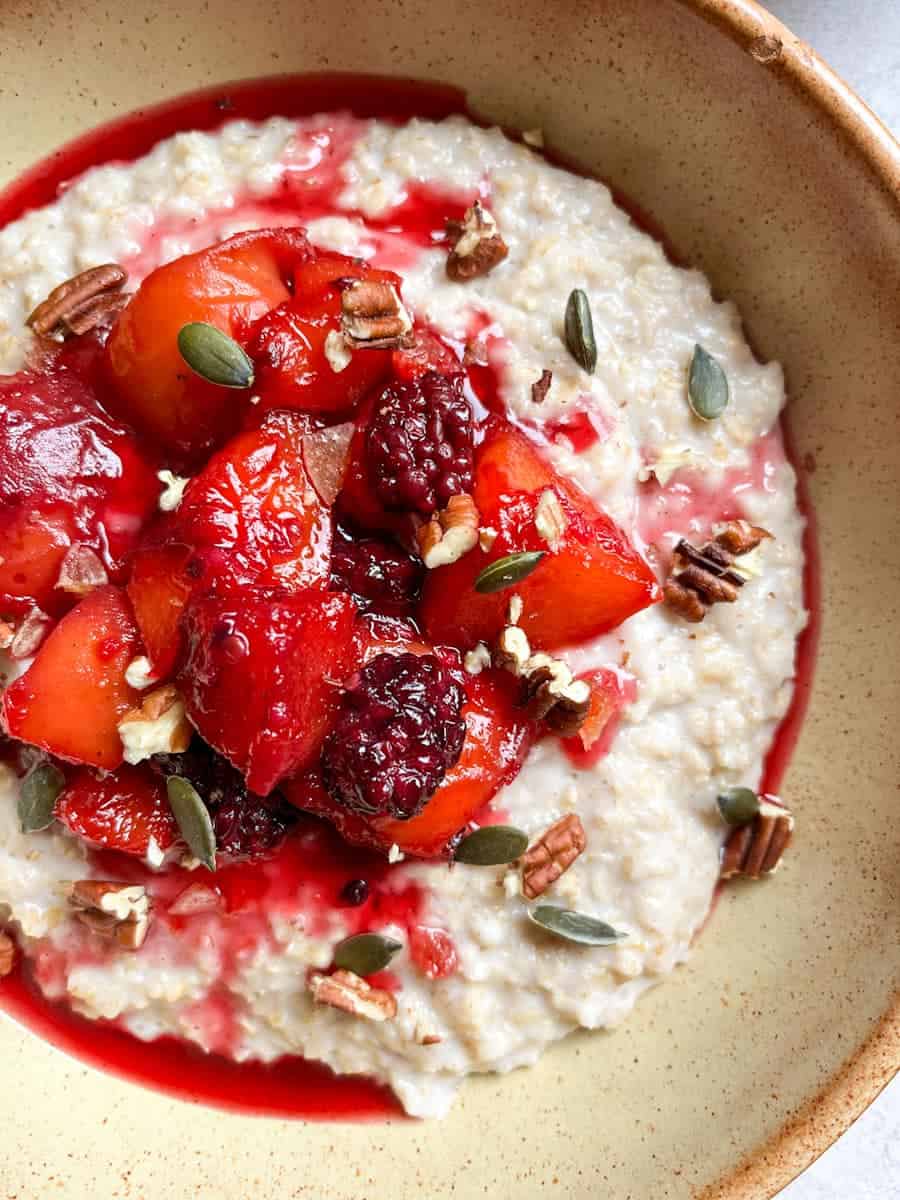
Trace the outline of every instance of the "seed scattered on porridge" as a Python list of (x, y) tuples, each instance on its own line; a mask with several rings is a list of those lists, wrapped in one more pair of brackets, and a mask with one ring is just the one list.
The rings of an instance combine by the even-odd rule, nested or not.
[(216, 870), (216, 838), (209, 812), (193, 785), (185, 778), (171, 774), (166, 781), (167, 796), (180, 831), (193, 859), (211, 871)]
[(589, 375), (593, 374), (596, 367), (598, 355), (589, 300), (586, 293), (581, 289), (572, 289), (567, 301), (564, 320), (565, 343), (569, 352), (578, 364)]
[(562, 939), (593, 946), (610, 946), (628, 937), (626, 933), (617, 930), (602, 920), (580, 912), (553, 905), (546, 904), (536, 906), (528, 911), (528, 917), (536, 925)]
[(544, 556), (544, 551), (523, 552), (525, 551), (507, 555), (491, 563), (480, 572), (474, 583), (475, 590), (484, 594), (496, 592), (516, 585), (528, 578), (538, 566)]
[(730, 395), (727, 377), (719, 362), (701, 346), (697, 344), (694, 349), (688, 373), (688, 401), (693, 415), (706, 422), (717, 419), (724, 412), (729, 402)]
[(398, 952), (403, 949), (403, 944), (395, 938), (376, 933), (362, 933), (348, 938), (338, 944), (335, 948), (333, 963), (335, 967), (361, 977), (369, 976), (385, 969)]
[(20, 827), (23, 833), (32, 833), (46, 830), (54, 820), (56, 802), (65, 784), (65, 778), (61, 770), (54, 764), (45, 762), (37, 765), (27, 775), (20, 786), (18, 802), (18, 815)]
[(489, 825), (475, 830), (463, 837), (453, 851), (453, 860), (469, 865), (488, 866), (504, 865), (516, 861), (525, 851), (528, 845), (528, 836), (522, 830), (506, 825)]

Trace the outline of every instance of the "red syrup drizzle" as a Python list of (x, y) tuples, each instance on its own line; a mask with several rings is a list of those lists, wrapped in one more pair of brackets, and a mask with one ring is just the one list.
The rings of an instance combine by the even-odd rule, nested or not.
[[(270, 1064), (237, 1062), (172, 1037), (144, 1043), (110, 1022), (89, 1020), (44, 997), (20, 961), (11, 975), (0, 981), (0, 1008), (62, 1051), (86, 1063), (192, 1103), (203, 1103), (238, 1112), (311, 1119), (369, 1119), (403, 1115), (391, 1091), (366, 1078), (337, 1076), (323, 1065), (288, 1055)], [(35, 165), (0, 193), (0, 228), (34, 208), (54, 202), (67, 183), (97, 164), (130, 162), (149, 152), (157, 142), (185, 129), (212, 131), (233, 119), (263, 120), (271, 116), (299, 117), (338, 111), (400, 122), (414, 116), (433, 120), (460, 113), (476, 121), (459, 89), (398, 79), (335, 74), (242, 81), (196, 92), (122, 117), (78, 138)], [(277, 895), (289, 895), (291, 885), (319, 887), (322, 905), (334, 907), (339, 890), (355, 873), (376, 883), (371, 897), (349, 922), (360, 929), (394, 920), (408, 928), (415, 927), (421, 897), (410, 892), (383, 890), (378, 883), (387, 871), (383, 860), (356, 863), (358, 852), (343, 846), (329, 857), (297, 853), (301, 839), (291, 838), (268, 865), (261, 884), (258, 868), (227, 867), (214, 880), (241, 923), (260, 919), (253, 906), (277, 901), (267, 885), (274, 882)], [(794, 697), (767, 757), (762, 787), (776, 790), (795, 744), (810, 693), (819, 622), (818, 558), (812, 512), (801, 473), (797, 498), (807, 519), (805, 596), (811, 620), (798, 642)], [(440, 242), (447, 217), (458, 218), (472, 197), (422, 185), (407, 188), (406, 200), (379, 220), (366, 219), (380, 261), (402, 270), (404, 244), (422, 247)], [(304, 192), (297, 186), (302, 172), (288, 173), (281, 193), (251, 202), (272, 221), (309, 219), (332, 212), (339, 162), (333, 161), (318, 192)], [(468, 370), (472, 394), (486, 411), (503, 412), (498, 363)], [(576, 413), (548, 434), (565, 436), (580, 453), (604, 435), (587, 413)], [(640, 227), (662, 243), (673, 262), (678, 260), (656, 223), (613, 188), (614, 199)], [(150, 876), (142, 865), (124, 856), (105, 856), (105, 867), (118, 878)], [(158, 894), (197, 881), (196, 874), (153, 878), (150, 885)], [(218, 1012), (219, 997), (211, 992), (208, 1003), (227, 1044), (232, 1012)], [(580, 174), (578, 166), (549, 151), (547, 161)], [(248, 198), (239, 210), (221, 214), (233, 220), (252, 205)], [(239, 935), (228, 953), (239, 954)], [(394, 984), (386, 971), (382, 983)]]

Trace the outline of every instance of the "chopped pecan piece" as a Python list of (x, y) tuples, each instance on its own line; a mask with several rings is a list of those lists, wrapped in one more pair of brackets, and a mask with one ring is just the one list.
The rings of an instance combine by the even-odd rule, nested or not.
[(0, 650), (8, 649), (11, 646), (15, 636), (15, 627), (6, 621), (0, 620)]
[(534, 404), (539, 405), (543, 403), (548, 393), (552, 383), (552, 373), (549, 369), (544, 369), (539, 379), (531, 385), (531, 399)]
[(455, 281), (465, 281), (487, 274), (508, 256), (508, 248), (499, 233), (494, 217), (477, 201), (465, 212), (462, 222), (448, 222), (447, 229), (452, 245), (446, 264), (446, 271), (449, 278)]
[(755, 879), (775, 871), (791, 841), (794, 827), (794, 818), (788, 809), (772, 797), (761, 798), (759, 814), (749, 823), (734, 829), (723, 846), (720, 876), (724, 881), (740, 874)]
[(374, 280), (350, 280), (342, 289), (342, 331), (351, 348), (398, 348), (408, 343), (413, 323), (395, 287), (390, 283)]
[(11, 973), (15, 959), (15, 945), (11, 937), (0, 930), (0, 978), (7, 976)]
[(562, 537), (568, 525), (568, 520), (555, 491), (549, 488), (544, 490), (539, 498), (535, 511), (534, 522), (538, 534), (554, 552), (559, 548)]
[(391, 992), (371, 987), (363, 978), (348, 970), (338, 970), (330, 975), (315, 973), (310, 977), (309, 987), (315, 1003), (323, 1004), (362, 1018), (380, 1022), (394, 1018), (397, 1013), (397, 1000)]
[(699, 549), (682, 538), (676, 546), (674, 553), (674, 573), (664, 587), (665, 602), (691, 623), (702, 621), (710, 607), (717, 602), (735, 602), (745, 580), (735, 562), (736, 558), (756, 548), (763, 539), (771, 537), (768, 531), (744, 521), (733, 521), (725, 525), (716, 535), (714, 539)]
[(165, 684), (146, 695), (140, 707), (128, 710), (119, 723), (118, 730), (123, 743), (125, 760), (132, 765), (159, 753), (182, 753), (187, 750), (194, 732), (186, 716), (183, 700), (177, 688), (171, 684)]
[(425, 566), (430, 569), (450, 564), (458, 560), (475, 547), (479, 539), (479, 514), (471, 495), (463, 493), (451, 497), (445, 509), (436, 513), (417, 530), (418, 547)]
[(586, 839), (581, 820), (576, 814), (567, 814), (547, 829), (526, 851), (522, 859), (522, 892), (527, 899), (533, 900), (547, 891), (586, 849)]
[(124, 949), (137, 950), (143, 943), (149, 930), (151, 903), (143, 887), (119, 882), (89, 879), (76, 882), (71, 887), (69, 902), (75, 910), (75, 918), (98, 935), (117, 941)]
[(536, 654), (529, 661), (524, 686), (523, 706), (531, 717), (544, 721), (552, 731), (563, 737), (573, 736), (578, 731), (590, 712), (591, 691), (588, 682), (573, 678), (570, 670), (565, 664), (546, 655)]
[(18, 660), (26, 659), (35, 654), (49, 632), (53, 623), (51, 617), (35, 606), (28, 613), (16, 629), (13, 637), (8, 647), (8, 652), (11, 658)]
[(69, 548), (62, 561), (56, 587), (72, 595), (83, 596), (95, 589), (108, 583), (108, 576), (105, 568), (97, 553), (88, 546), (76, 543)]
[(117, 264), (105, 264), (82, 272), (54, 288), (45, 300), (30, 313), (25, 322), (40, 336), (58, 336), (63, 337), (82, 334), (114, 318), (129, 300), (121, 291), (127, 277), (125, 270)]

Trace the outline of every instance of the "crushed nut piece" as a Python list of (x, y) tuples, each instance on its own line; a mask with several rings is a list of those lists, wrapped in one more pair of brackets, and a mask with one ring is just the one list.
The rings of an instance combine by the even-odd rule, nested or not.
[(208, 913), (221, 910), (223, 906), (223, 900), (220, 891), (200, 882), (190, 884), (180, 892), (173, 902), (169, 905), (168, 912), (172, 915), (181, 917), (204, 913)]
[(509, 625), (501, 632), (493, 658), (494, 665), (517, 676), (521, 676), (525, 671), (526, 665), (531, 657), (531, 648), (526, 634), (517, 625)]
[(15, 630), (14, 626), (5, 621), (0, 620), (0, 650), (8, 649), (11, 646), (15, 636)]
[(119, 264), (107, 264), (84, 271), (54, 288), (43, 302), (36, 307), (26, 319), (26, 323), (39, 336), (64, 338), (72, 334), (79, 335), (113, 319), (130, 299), (120, 292), (128, 276)]
[(542, 129), (536, 127), (535, 129), (525, 130), (522, 133), (522, 140), (528, 145), (535, 148), (543, 148), (544, 144), (544, 137)]
[(372, 280), (352, 280), (342, 290), (342, 327), (344, 338), (352, 348), (397, 348), (407, 343), (413, 324), (411, 317), (402, 302), (396, 288), (390, 283)]
[(7, 976), (11, 973), (15, 959), (15, 945), (11, 937), (4, 932), (0, 932), (0, 978)]
[(52, 626), (52, 618), (34, 605), (19, 625), (12, 640), (9, 645), (8, 652), (11, 658), (17, 660), (27, 659), (36, 653)]
[(147, 687), (152, 685), (156, 680), (150, 661), (146, 656), (140, 655), (131, 660), (126, 668), (124, 675), (126, 683), (136, 690), (143, 690)]
[(75, 918), (98, 935), (114, 939), (125, 949), (136, 950), (142, 945), (149, 930), (151, 903), (143, 887), (119, 882), (90, 879), (73, 883), (69, 895), (69, 902), (75, 910)]
[(582, 823), (577, 814), (569, 813), (550, 826), (526, 851), (522, 859), (522, 893), (528, 899), (533, 900), (548, 890), (584, 851), (586, 847), (586, 839)]
[(522, 599), (518, 594), (514, 594), (509, 602), (508, 613), (508, 625), (517, 625), (522, 617), (524, 607)]
[(476, 365), (479, 366), (488, 366), (488, 353), (484, 336), (482, 335), (465, 341), (462, 362), (464, 366)]
[(388, 856), (388, 862), (394, 864), (402, 861), (405, 859), (405, 855), (397, 843), (392, 843), (389, 849)]
[(475, 648), (466, 653), (463, 664), (466, 671), (472, 675), (478, 675), (483, 670), (491, 666), (492, 660), (489, 649), (484, 642), (479, 642)]
[(638, 482), (648, 482), (651, 477), (655, 477), (661, 488), (665, 488), (676, 472), (691, 462), (694, 454), (690, 448), (678, 449), (664, 449), (653, 462), (644, 464), (638, 471)]
[(68, 549), (61, 563), (59, 574), (55, 587), (73, 595), (83, 596), (97, 588), (106, 585), (109, 580), (105, 567), (97, 554), (90, 547), (76, 543)]
[(419, 1045), (427, 1046), (441, 1044), (443, 1040), (439, 1034), (433, 1033), (422, 1033), (417, 1035), (416, 1039)]
[(165, 860), (165, 853), (160, 846), (154, 837), (151, 835), (148, 841), (147, 850), (145, 856), (145, 860), (152, 869), (159, 869), (163, 864)]
[(164, 484), (164, 489), (159, 498), (158, 503), (159, 509), (164, 512), (172, 512), (178, 509), (182, 501), (185, 489), (190, 481), (189, 477), (178, 476), (168, 469), (164, 469), (157, 472), (157, 478)]
[(451, 240), (451, 250), (446, 263), (446, 273), (451, 280), (462, 282), (487, 274), (507, 257), (508, 249), (499, 232), (494, 217), (477, 201), (465, 212), (462, 222), (448, 222), (447, 230)]
[(544, 369), (539, 379), (531, 385), (531, 399), (534, 404), (539, 405), (544, 402), (551, 386), (553, 377), (550, 370)]
[(478, 532), (478, 539), (480, 548), (486, 553), (490, 551), (499, 535), (499, 531), (492, 527), (486, 526), (480, 528)]
[(173, 685), (168, 684), (148, 694), (139, 708), (128, 710), (118, 725), (118, 730), (123, 743), (125, 761), (133, 765), (158, 753), (182, 753), (188, 749), (193, 731), (187, 719), (181, 695)]
[(544, 717), (545, 724), (555, 733), (563, 738), (571, 737), (578, 733), (591, 712), (591, 690), (589, 684), (583, 680), (575, 679), (561, 691), (557, 700)]
[(545, 489), (540, 496), (535, 511), (534, 523), (540, 537), (545, 541), (552, 551), (556, 551), (559, 547), (563, 535), (568, 525), (568, 520), (557, 495), (552, 489)]
[(343, 334), (336, 330), (331, 330), (326, 337), (324, 345), (325, 356), (333, 372), (340, 373), (350, 364), (352, 357), (352, 350)]
[(683, 539), (676, 545), (674, 553), (674, 574), (665, 585), (664, 592), (665, 601), (689, 622), (701, 622), (710, 606), (718, 602), (734, 602), (746, 580), (735, 566), (734, 558), (755, 549), (763, 539), (771, 537), (768, 531), (744, 521), (732, 521), (723, 526), (712, 541), (698, 549)]
[(392, 1019), (397, 1015), (397, 1002), (393, 994), (385, 990), (373, 988), (364, 979), (350, 971), (338, 970), (330, 975), (315, 973), (309, 978), (309, 986), (314, 1002), (335, 1008), (354, 1016), (379, 1022)]
[(724, 881), (740, 874), (755, 879), (774, 873), (791, 841), (794, 827), (794, 819), (789, 810), (774, 797), (761, 797), (759, 813), (751, 823), (733, 829), (723, 847), (720, 871), (720, 876)]
[(478, 527), (479, 515), (472, 497), (467, 494), (459, 494), (451, 497), (445, 509), (436, 513), (417, 530), (417, 540), (421, 556), (426, 567), (432, 569), (456, 562), (475, 547), (478, 541)]

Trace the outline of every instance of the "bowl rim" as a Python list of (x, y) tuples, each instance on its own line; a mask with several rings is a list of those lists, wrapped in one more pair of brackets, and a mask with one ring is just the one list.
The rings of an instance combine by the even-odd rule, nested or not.
[[(814, 1097), (801, 1106), (772, 1137), (758, 1146), (737, 1165), (697, 1194), (698, 1200), (770, 1200), (838, 1140), (900, 1071), (900, 986), (873, 1031)], [(853, 89), (806, 43), (755, 0), (678, 0), (679, 4), (713, 26), (760, 61), (776, 67), (783, 78), (814, 107), (843, 138), (848, 152), (866, 171), (900, 215), (900, 143)]]

